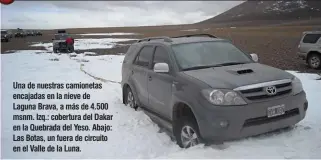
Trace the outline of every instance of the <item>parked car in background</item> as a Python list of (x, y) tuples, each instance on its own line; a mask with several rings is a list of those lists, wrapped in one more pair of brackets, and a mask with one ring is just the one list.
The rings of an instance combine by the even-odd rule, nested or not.
[(27, 31), (26, 34), (27, 32), (27, 36), (33, 36), (33, 32), (31, 31)]
[(18, 38), (23, 38), (27, 36), (25, 31), (21, 30), (17, 30), (16, 34), (15, 32), (15, 37)]
[(9, 38), (13, 38), (13, 34), (11, 30), (7, 30), (7, 34)]
[(36, 31), (36, 36), (42, 36), (42, 33), (40, 31)]
[(309, 66), (310, 67), (314, 69), (318, 69), (321, 68), (321, 31), (306, 31), (305, 33), (304, 31), (302, 37), (298, 46), (299, 51), (298, 52), (299, 57), (300, 57), (304, 60), (306, 60), (306, 62)]
[(123, 103), (133, 108), (141, 107), (156, 123), (172, 132), (179, 146), (183, 148), (188, 148), (203, 142), (207, 143), (216, 142), (220, 143), (224, 141), (261, 134), (294, 125), (304, 119), (308, 106), (307, 99), (300, 80), (293, 75), (283, 70), (258, 63), (258, 55), (245, 53), (228, 41), (208, 34), (197, 34), (177, 37), (152, 37), (139, 40), (130, 46), (125, 56), (122, 66), (122, 79), (121, 84), (123, 95)]
[(1, 42), (9, 42), (10, 36), (7, 30), (1, 30)]

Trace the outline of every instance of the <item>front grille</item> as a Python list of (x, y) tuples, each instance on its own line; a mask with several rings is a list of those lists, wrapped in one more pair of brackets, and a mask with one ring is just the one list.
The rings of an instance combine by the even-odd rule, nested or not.
[(290, 94), (292, 91), (292, 83), (287, 81), (286, 82), (274, 84), (275, 85), (270, 85), (270, 86), (275, 86), (276, 88), (276, 94), (272, 95), (267, 94), (267, 93), (264, 88), (268, 86), (269, 86), (269, 85), (255, 87), (256, 88), (252, 88), (240, 90), (239, 91), (245, 98), (251, 101), (256, 101), (273, 98)]
[(299, 110), (300, 109), (296, 108), (291, 110), (285, 111), (285, 114), (279, 116), (273, 117), (268, 118), (267, 116), (254, 118), (249, 119), (248, 118), (245, 122), (243, 126), (244, 127), (246, 127), (258, 125), (269, 123), (288, 118), (294, 116), (298, 115), (299, 114)]

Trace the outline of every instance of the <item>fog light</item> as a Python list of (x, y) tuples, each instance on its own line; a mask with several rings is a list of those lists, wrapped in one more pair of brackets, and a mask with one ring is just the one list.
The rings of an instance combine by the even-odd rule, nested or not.
[(227, 127), (228, 126), (228, 122), (226, 121), (221, 121), (220, 124), (221, 127)]

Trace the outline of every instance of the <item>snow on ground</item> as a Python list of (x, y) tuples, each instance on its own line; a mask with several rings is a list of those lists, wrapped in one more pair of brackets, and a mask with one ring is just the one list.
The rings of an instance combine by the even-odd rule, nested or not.
[(115, 32), (113, 33), (93, 33), (79, 34), (77, 35), (88, 36), (101, 36), (99, 35), (104, 36), (110, 36), (125, 35), (141, 35), (137, 33), (129, 33), (119, 32)]
[(189, 29), (185, 30), (181, 30), (181, 31), (194, 32), (200, 30), (198, 29)]
[[(309, 108), (305, 119), (299, 123), (296, 127), (291, 130), (276, 132), (231, 142), (227, 142), (222, 146), (206, 146), (201, 145), (188, 149), (181, 149), (164, 133), (158, 133), (159, 128), (141, 111), (136, 112), (128, 107), (124, 106), (121, 102), (121, 89), (119, 84), (115, 83), (103, 83), (103, 90), (87, 90), (96, 101), (105, 101), (109, 103), (109, 114), (114, 114), (114, 120), (110, 122), (113, 126), (113, 131), (106, 134), (110, 138), (108, 142), (102, 143), (94, 143), (80, 144), (84, 151), (80, 154), (75, 153), (62, 153), (65, 158), (185, 158), (283, 158), (321, 158), (321, 119), (320, 115), (321, 111), (321, 107), (318, 100), (321, 98), (321, 81), (315, 81), (319, 76), (312, 74), (308, 74), (288, 71), (301, 79), (309, 102)], [(93, 82), (100, 83), (96, 80), (80, 71), (80, 64), (84, 64), (83, 69), (89, 73), (107, 80), (121, 81), (121, 65), (124, 56), (109, 55), (101, 56), (85, 56), (84, 53), (71, 58), (65, 54), (59, 55), (43, 53), (38, 51), (21, 51), (17, 53), (1, 55), (2, 59), (2, 112), (4, 112), (2, 122), (4, 132), (1, 138), (4, 145), (9, 147), (3, 148), (3, 156), (8, 156), (10, 153), (14, 158), (20, 155), (26, 155), (27, 153), (16, 154), (11, 154), (12, 140), (12, 122), (11, 118), (12, 112), (12, 93), (19, 92), (12, 89), (11, 85), (12, 81), (25, 82)], [(71, 101), (54, 101), (46, 100), (45, 103), (54, 103), (58, 104), (62, 102), (66, 103)], [(104, 123), (97, 121), (83, 121), (78, 123), (86, 124), (99, 123)], [(45, 153), (46, 157), (56, 158), (57, 154)], [(69, 90), (64, 89), (59, 92), (77, 92), (81, 93), (81, 91)], [(38, 92), (54, 92), (54, 90), (41, 90)], [(49, 61), (53, 58), (58, 58), (60, 61)], [(41, 154), (37, 154), (35, 158), (43, 158)], [(61, 132), (58, 134), (75, 134), (73, 133)], [(84, 58), (87, 62), (78, 61)], [(43, 136), (49, 133), (43, 132)], [(54, 123), (64, 123), (59, 121)], [(80, 131), (79, 134), (85, 134)], [(218, 149), (221, 147), (226, 149)]]
[[(104, 55), (106, 56), (92, 57), (87, 57), (85, 58), (91, 62), (84, 65), (84, 70), (87, 72), (91, 73), (94, 76), (102, 78), (108, 80), (119, 82), (121, 81), (121, 65), (124, 58), (124, 56), (122, 55)], [(104, 72), (101, 71), (103, 68)]]
[[(105, 133), (109, 138), (108, 142), (86, 142), (82, 143), (72, 142), (55, 142), (61, 144), (80, 144), (83, 151), (81, 154), (77, 153), (58, 153), (33, 154), (29, 159), (41, 158), (44, 159), (48, 157), (55, 158), (59, 155), (65, 158), (91, 158), (95, 159), (102, 158), (150, 158), (165, 155), (169, 152), (180, 150), (170, 139), (165, 133), (158, 133), (158, 128), (142, 111), (136, 112), (121, 103), (121, 92), (119, 84), (108, 83), (104, 83), (102, 90), (86, 90), (86, 92), (91, 94), (92, 102), (109, 102), (109, 107), (108, 114), (114, 114), (113, 121), (109, 121), (113, 126), (113, 131)], [(26, 83), (31, 82), (52, 83), (50, 82), (65, 83), (74, 82), (91, 83), (93, 82), (100, 83), (82, 72), (79, 68), (80, 64), (70, 58), (66, 55), (57, 55), (60, 61), (49, 61), (54, 54), (34, 54), (33, 51), (21, 51), (18, 53), (2, 55), (2, 99), (1, 103), (3, 115), (2, 116), (2, 133), (1, 140), (4, 147), (2, 149), (2, 157), (19, 158), (27, 157), (28, 153), (12, 153), (13, 144), (36, 144), (29, 142), (12, 142), (12, 125), (18, 123), (12, 121), (12, 114), (20, 111), (13, 111), (12, 106), (13, 102), (11, 94), (21, 92), (20, 90), (12, 90), (12, 82), (22, 82)], [(47, 121), (46, 123), (68, 123), (91, 124), (96, 123), (103, 124), (107, 122), (103, 121), (57, 121), (51, 122)], [(61, 132), (39, 132), (38, 135), (58, 134), (63, 135), (73, 135), (77, 134), (86, 135), (89, 133), (83, 132)], [(73, 90), (64, 89), (60, 90), (39, 90), (38, 93), (50, 92), (54, 93), (58, 91), (61, 93), (71, 92), (76, 93), (83, 93), (85, 90)], [(42, 103), (52, 103), (58, 105), (61, 103), (71, 103), (76, 102), (71, 100), (41, 100)], [(44, 123), (40, 121), (22, 121), (20, 123), (29, 124), (31, 123), (38, 124)], [(71, 113), (72, 111), (50, 111), (50, 114), (58, 113), (63, 114)], [(38, 100), (32, 100), (26, 103), (35, 103), (41, 102)], [(27, 101), (17, 100), (14, 103), (25, 103)], [(15, 135), (22, 135), (26, 132), (16, 132)], [(98, 135), (102, 132), (91, 132), (92, 135)], [(41, 142), (37, 144), (47, 145), (49, 142)], [(88, 113), (97, 113), (101, 111), (88, 111)], [(24, 111), (24, 114), (33, 113), (32, 111)], [(102, 72), (109, 72), (105, 69), (101, 69)], [(73, 111), (75, 113), (79, 113), (83, 111)], [(29, 93), (27, 89), (22, 92)]]
[[(137, 39), (119, 38), (91, 38), (89, 39), (75, 39), (75, 43), (74, 46), (75, 50), (79, 50), (96, 49), (101, 49), (110, 48), (114, 47), (117, 43), (118, 42), (123, 42), (128, 41), (135, 40)], [(36, 47), (42, 46), (44, 47), (48, 50), (52, 50), (52, 43), (37, 43), (29, 46)]]

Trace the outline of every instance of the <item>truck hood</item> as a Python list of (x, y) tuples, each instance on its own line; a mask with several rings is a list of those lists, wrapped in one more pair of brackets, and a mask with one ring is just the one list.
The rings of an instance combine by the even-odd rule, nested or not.
[(258, 83), (271, 81), (285, 79), (289, 79), (293, 78), (293, 75), (287, 72), (280, 69), (257, 63), (250, 63), (246, 64), (218, 67), (210, 68), (195, 70), (185, 71), (183, 73), (202, 81), (208, 85), (213, 88), (222, 88), (233, 89), (241, 86)]

